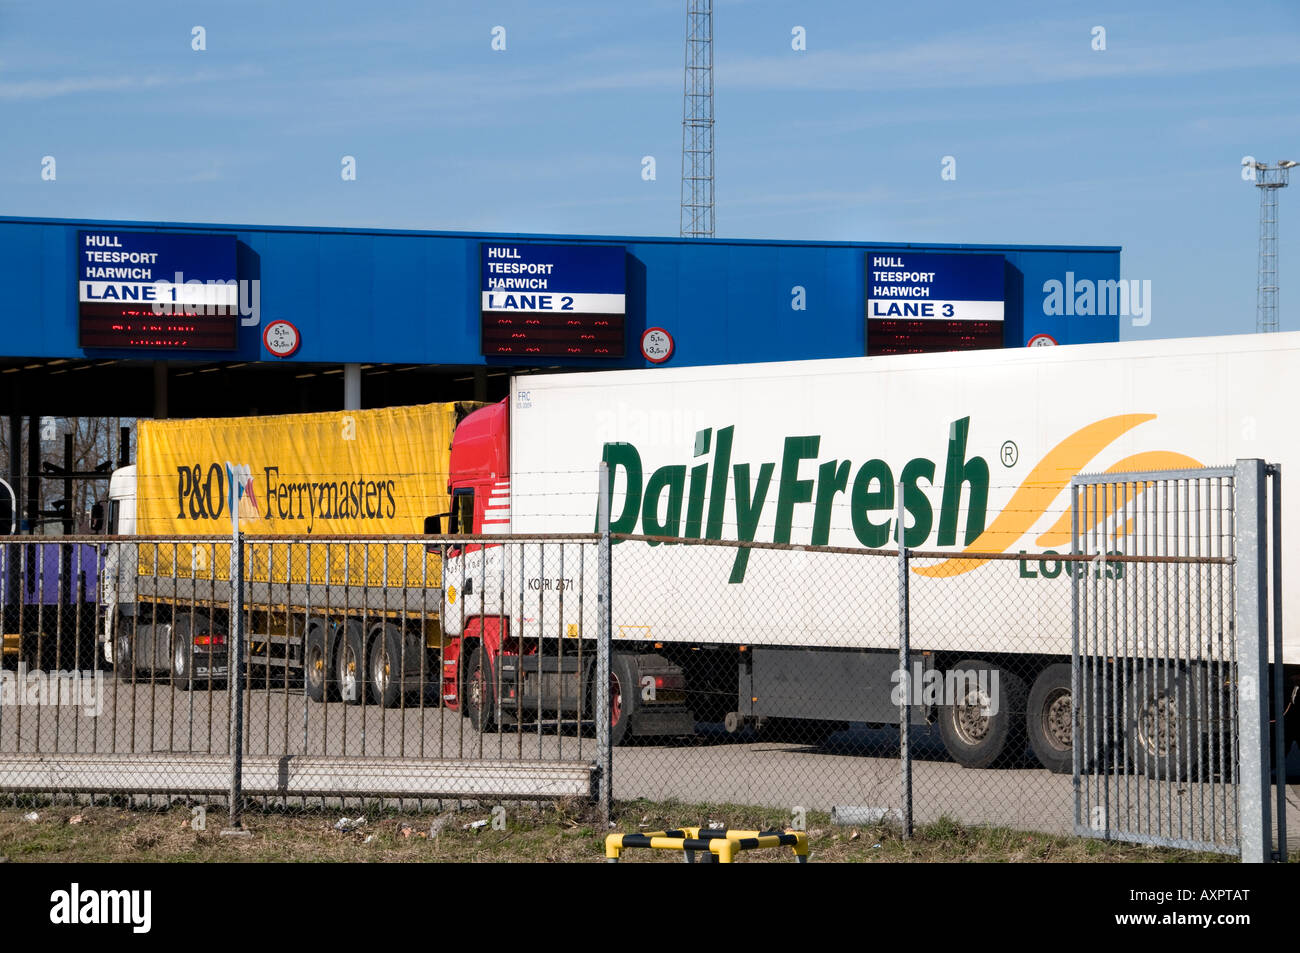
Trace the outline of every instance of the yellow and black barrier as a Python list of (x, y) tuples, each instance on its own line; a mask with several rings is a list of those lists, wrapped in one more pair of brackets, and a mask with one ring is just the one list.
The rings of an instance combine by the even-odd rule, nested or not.
[(685, 863), (693, 863), (697, 852), (704, 854), (702, 862), (733, 863), (737, 853), (747, 850), (787, 846), (792, 848), (798, 862), (807, 862), (809, 852), (806, 832), (786, 830), (751, 831), (747, 830), (705, 829), (689, 827), (674, 830), (632, 834), (611, 834), (606, 837), (605, 850), (607, 862), (618, 863), (623, 851), (630, 848), (645, 848), (683, 851)]

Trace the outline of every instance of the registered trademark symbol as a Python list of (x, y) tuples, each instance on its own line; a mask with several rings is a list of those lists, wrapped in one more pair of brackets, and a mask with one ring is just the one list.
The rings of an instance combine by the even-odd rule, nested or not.
[(1018, 460), (1018, 447), (1013, 441), (1007, 440), (1002, 444), (1001, 451), (1001, 459), (1004, 466), (1009, 468), (1014, 466)]

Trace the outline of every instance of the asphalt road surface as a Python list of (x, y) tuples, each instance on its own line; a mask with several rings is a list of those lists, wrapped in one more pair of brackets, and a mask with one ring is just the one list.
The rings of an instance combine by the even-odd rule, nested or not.
[[(697, 737), (670, 744), (642, 741), (614, 752), (614, 797), (762, 805), (788, 809), (828, 810), (835, 806), (896, 809), (901, 802), (897, 731), (856, 728), (836, 735), (823, 745), (762, 741), (748, 730), (730, 736), (718, 726), (703, 726)], [(593, 761), (597, 749), (590, 726), (550, 722), (481, 733), (459, 714), (411, 699), (404, 710), (308, 701), (299, 688), (272, 685), (249, 689), (245, 719), (248, 754)], [(55, 753), (226, 753), (229, 749), (228, 697), (224, 687), (186, 691), (175, 689), (162, 678), (129, 686), (105, 672), (100, 693), (79, 695), (79, 705), (14, 704), (12, 697), (0, 706), (0, 752)], [(914, 728), (913, 809), (917, 824), (947, 816), (959, 821), (1057, 833), (1073, 831), (1074, 809), (1072, 777), (1047, 773), (1027, 753), (1020, 763), (1001, 769), (964, 769), (949, 760), (935, 730)], [(1233, 822), (1234, 806), (1225, 802), (1226, 785), (1150, 782), (1112, 777), (1108, 793), (1094, 788), (1092, 803), (1105, 805), (1113, 817), (1141, 817), (1146, 830), (1186, 831), (1193, 818), (1210, 834)], [(1300, 784), (1288, 787), (1288, 842), (1300, 848)], [(1291, 748), (1292, 779), (1300, 778), (1300, 747)]]

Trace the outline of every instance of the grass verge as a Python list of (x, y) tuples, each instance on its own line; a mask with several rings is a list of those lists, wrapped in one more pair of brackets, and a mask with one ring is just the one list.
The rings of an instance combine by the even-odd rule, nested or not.
[[(351, 820), (360, 813), (367, 819), (350, 830), (337, 830), (340, 813), (255, 811), (243, 815), (250, 837), (233, 838), (220, 835), (227, 820), (224, 811), (208, 810), (198, 831), (190, 806), (151, 810), (63, 805), (0, 807), (0, 858), (9, 862), (505, 862), (576, 863), (604, 861), (603, 833), (587, 804), (563, 802), (545, 805), (466, 806), (434, 815), (377, 810), (345, 812)], [(907, 841), (889, 826), (832, 827), (828, 813), (808, 812), (806, 820), (813, 862), (1224, 862), (1229, 857), (987, 827), (966, 827), (946, 819), (920, 827)], [(781, 811), (742, 806), (633, 801), (616, 804), (615, 830), (627, 833), (714, 823), (737, 829), (784, 827), (791, 818)], [(624, 853), (625, 862), (682, 862), (678, 852), (640, 849)], [(789, 849), (746, 852), (740, 862), (793, 862)]]

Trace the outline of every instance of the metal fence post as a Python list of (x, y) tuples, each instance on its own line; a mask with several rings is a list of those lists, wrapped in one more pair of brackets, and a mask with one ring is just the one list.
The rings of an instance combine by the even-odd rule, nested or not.
[(609, 828), (612, 810), (612, 763), (609, 684), (612, 617), (611, 611), (612, 579), (612, 559), (610, 525), (610, 483), (608, 466), (603, 460), (599, 466), (598, 525), (597, 648), (594, 682), (597, 757), (599, 773), (599, 814), (604, 830)]
[(901, 482), (897, 485), (898, 569), (899, 658), (901, 698), (899, 711), (901, 795), (901, 829), (903, 838), (911, 838), (913, 831), (912, 769), (910, 739), (910, 708), (913, 689), (910, 670), (910, 636), (908, 551), (904, 543), (904, 490)]
[[(1071, 659), (1072, 743), (1072, 780), (1074, 811), (1074, 830), (1079, 833), (1083, 820), (1081, 813), (1082, 761), (1081, 755), (1085, 726), (1082, 719), (1083, 705), (1082, 669), (1080, 651), (1080, 588), (1082, 584), (1082, 573), (1071, 572)], [(1080, 507), (1084, 499), (1084, 489), (1073, 479), (1070, 486), (1071, 540), (1070, 556), (1079, 555)]]
[(1283, 674), (1282, 583), (1281, 542), (1282, 498), (1281, 464), (1270, 464), (1265, 468), (1270, 479), (1269, 490), (1272, 506), (1272, 575), (1271, 584), (1273, 604), (1272, 621), (1273, 654), (1274, 662), (1272, 676), (1272, 698), (1274, 717), (1274, 731), (1273, 768), (1276, 779), (1276, 859), (1285, 863), (1287, 859), (1286, 812), (1286, 754), (1289, 741), (1285, 736), (1283, 714), (1285, 707)]
[(243, 696), (242, 665), (244, 596), (243, 585), (243, 536), (237, 529), (232, 538), (230, 562), (230, 596), (227, 663), (230, 711), (230, 746), (231, 772), (229, 802), (229, 824), (231, 829), (238, 830), (241, 826), (242, 778)]
[(1236, 585), (1234, 598), (1237, 639), (1237, 676), (1235, 688), (1238, 697), (1240, 753), (1238, 797), (1241, 861), (1262, 864), (1270, 859), (1271, 823), (1268, 725), (1269, 715), (1267, 628), (1268, 613), (1265, 463), (1258, 459), (1238, 459), (1235, 466)]

